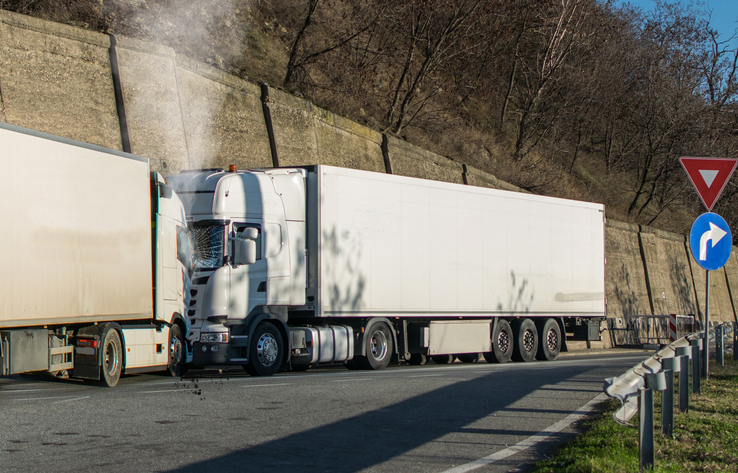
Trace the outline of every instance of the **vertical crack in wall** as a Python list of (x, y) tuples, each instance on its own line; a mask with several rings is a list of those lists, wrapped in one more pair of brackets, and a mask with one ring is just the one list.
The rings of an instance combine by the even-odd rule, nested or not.
[(7, 123), (7, 119), (5, 111), (4, 99), (2, 85), (2, 79), (0, 76), (0, 119), (3, 122)]
[(651, 311), (651, 315), (655, 315), (653, 297), (651, 282), (649, 277), (647, 259), (644, 245), (644, 241), (642, 236), (643, 228), (639, 225), (638, 235), (640, 255), (642, 260), (646, 282), (646, 287), (650, 309)]
[(115, 35), (111, 34), (109, 36), (110, 40), (109, 57), (113, 83), (117, 114), (119, 123), (122, 150), (130, 154), (132, 151), (123, 95), (117, 51), (117, 41)]

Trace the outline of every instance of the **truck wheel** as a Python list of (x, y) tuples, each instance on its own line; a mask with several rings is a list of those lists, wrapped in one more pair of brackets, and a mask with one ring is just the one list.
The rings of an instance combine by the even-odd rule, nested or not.
[(370, 328), (366, 333), (368, 337), (365, 342), (365, 356), (360, 356), (355, 358), (357, 366), (361, 369), (366, 370), (378, 370), (386, 368), (389, 364), (393, 353), (393, 339), (390, 331), (386, 324), (382, 323), (377, 323)]
[(512, 356), (513, 360), (529, 362), (535, 360), (538, 348), (538, 332), (535, 325), (531, 319), (517, 319), (513, 324), (513, 332), (515, 343)]
[(120, 337), (118, 333), (115, 329), (109, 329), (105, 334), (101, 345), (102, 351), (102, 356), (100, 369), (101, 373), (100, 379), (97, 384), (109, 387), (113, 387), (118, 383), (122, 370), (122, 345)]
[(480, 354), (478, 353), (473, 353), (469, 354), (461, 354), (457, 355), (457, 358), (463, 363), (474, 363), (478, 362), (480, 358)]
[(562, 336), (560, 327), (555, 319), (549, 318), (544, 322), (537, 324), (539, 335), (539, 344), (536, 358), (540, 360), (545, 360), (552, 361), (556, 359), (560, 352), (562, 344)]
[(183, 366), (184, 366), (186, 346), (183, 334), (179, 325), (175, 324), (170, 328), (169, 341), (169, 356), (168, 369), (170, 374), (175, 377), (178, 377), (184, 374)]
[(495, 325), (494, 331), (492, 335), (492, 347), (493, 351), (484, 353), (483, 355), (486, 361), (490, 363), (508, 363), (511, 359), (513, 348), (513, 332), (508, 322), (503, 319), (499, 319)]
[(282, 364), (284, 349), (283, 340), (277, 328), (273, 325), (269, 323), (262, 323), (257, 328), (251, 341), (249, 363), (245, 368), (248, 373), (254, 376), (270, 376), (276, 373)]

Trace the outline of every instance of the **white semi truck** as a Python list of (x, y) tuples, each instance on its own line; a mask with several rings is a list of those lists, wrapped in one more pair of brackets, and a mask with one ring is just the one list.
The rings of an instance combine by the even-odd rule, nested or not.
[(107, 386), (115, 386), (122, 373), (168, 370), (176, 376), (192, 356), (185, 337), (190, 327), (186, 314), (193, 249), (181, 201), (158, 173), (151, 173), (147, 159), (0, 123), (0, 174), (4, 177), (0, 192), (0, 213), (3, 228), (0, 234), (0, 259), (6, 269), (0, 276), (0, 375), (42, 372), (94, 381)]
[(315, 364), (344, 362), (348, 368), (383, 369), (393, 360), (419, 364), (431, 357), (435, 362), (476, 361), (482, 354), (487, 361), (554, 359), (565, 346), (566, 332), (599, 340), (599, 322), (605, 315), (604, 207), (598, 204), (319, 165), (302, 168), (238, 171), (234, 169), (183, 172), (166, 178), (184, 202), (189, 223), (196, 237), (199, 256), (192, 282), (192, 301), (187, 315), (192, 326), (189, 336), (195, 366), (238, 364), (254, 375), (270, 375), (281, 369), (304, 370)]

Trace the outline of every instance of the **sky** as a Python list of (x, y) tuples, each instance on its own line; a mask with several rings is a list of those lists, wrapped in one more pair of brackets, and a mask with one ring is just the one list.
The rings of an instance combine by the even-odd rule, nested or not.
[[(712, 10), (710, 25), (721, 34), (721, 39), (725, 40), (730, 37), (738, 26), (738, 0), (695, 0), (694, 4), (700, 3), (704, 3), (707, 8)], [(629, 3), (646, 11), (650, 11), (654, 8), (655, 4), (654, 0), (617, 0), (616, 4), (622, 4)], [(734, 40), (732, 45), (738, 45), (738, 41)], [(687, 4), (689, 0), (683, 0), (682, 3)], [(677, 3), (668, 0), (667, 3)]]

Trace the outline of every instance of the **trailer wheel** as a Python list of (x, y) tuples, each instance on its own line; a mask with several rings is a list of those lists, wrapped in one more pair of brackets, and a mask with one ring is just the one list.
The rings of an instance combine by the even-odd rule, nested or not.
[(169, 341), (169, 356), (168, 369), (170, 374), (174, 377), (178, 377), (184, 374), (184, 366), (186, 346), (183, 334), (179, 325), (175, 324), (170, 328)]
[(550, 318), (538, 324), (537, 325), (539, 333), (539, 344), (536, 358), (540, 360), (545, 360), (552, 361), (556, 359), (560, 352), (562, 344), (562, 336), (560, 327), (555, 319)]
[(535, 360), (538, 348), (538, 332), (534, 323), (531, 319), (517, 319), (513, 324), (513, 331), (515, 343), (512, 356), (513, 360), (529, 362)]
[(492, 336), (492, 347), (493, 351), (484, 353), (483, 355), (486, 361), (490, 363), (506, 363), (510, 361), (512, 355), (514, 342), (513, 341), (513, 333), (509, 323), (503, 319), (498, 319)]
[(272, 323), (262, 323), (255, 330), (249, 350), (250, 350), (249, 364), (245, 366), (246, 371), (253, 376), (270, 376), (276, 373), (281, 366), (284, 353), (284, 346), (282, 338), (277, 328)]
[(393, 339), (390, 331), (386, 324), (382, 323), (376, 323), (366, 333), (368, 337), (365, 343), (365, 356), (360, 356), (355, 358), (357, 366), (361, 369), (366, 370), (378, 370), (386, 368), (389, 364), (393, 353)]
[(101, 373), (100, 379), (97, 384), (109, 387), (114, 387), (118, 382), (120, 378), (122, 370), (122, 345), (120, 337), (118, 333), (115, 329), (109, 329), (105, 334), (101, 345), (102, 351), (102, 356), (100, 369)]
[(480, 354), (478, 353), (473, 353), (469, 354), (461, 354), (457, 355), (457, 358), (463, 363), (474, 363), (478, 362), (480, 358)]

